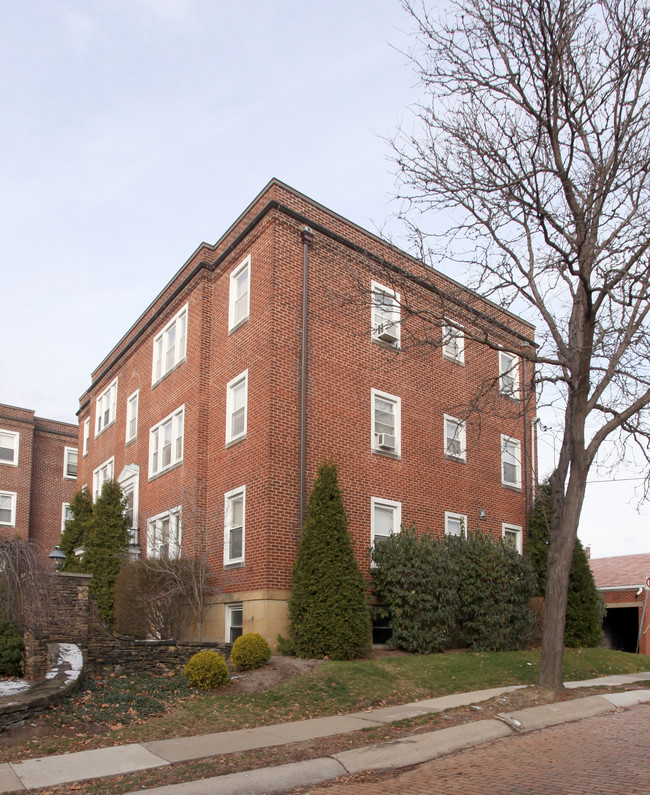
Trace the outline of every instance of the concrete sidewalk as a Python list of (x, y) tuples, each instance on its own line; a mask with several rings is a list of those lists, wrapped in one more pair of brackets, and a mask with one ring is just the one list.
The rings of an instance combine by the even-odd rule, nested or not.
[[(478, 703), (520, 688), (513, 686), (465, 693), (347, 715), (327, 717), (241, 730), (106, 748), (39, 758), (16, 763), (0, 764), (0, 793), (18, 792), (78, 781), (124, 774), (215, 756), (295, 743), (378, 726), (416, 716)], [(650, 690), (637, 690), (624, 693), (590, 697), (500, 714), (496, 718), (479, 721), (384, 743), (346, 751), (329, 757), (222, 776), (149, 790), (162, 795), (249, 793), (269, 793), (286, 791), (295, 787), (314, 785), (349, 774), (374, 769), (394, 769), (431, 760), (439, 756), (523, 731), (528, 731), (583, 718), (650, 700)], [(581, 682), (567, 683), (566, 687), (584, 687), (596, 685), (623, 685), (638, 681), (650, 681), (650, 672), (613, 676)]]

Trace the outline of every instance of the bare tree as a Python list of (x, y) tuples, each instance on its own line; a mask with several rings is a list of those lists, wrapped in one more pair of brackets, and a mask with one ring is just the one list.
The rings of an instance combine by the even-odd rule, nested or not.
[[(633, 442), (648, 461), (650, 382), (649, 292), (650, 198), (650, 82), (650, 9), (642, 2), (627, 0), (453, 0), (436, 20), (421, 3), (403, 1), (417, 29), (411, 56), (424, 96), (416, 108), (413, 132), (402, 130), (393, 143), (405, 216), (422, 252), (473, 267), (473, 286), (502, 305), (513, 308), (538, 325), (538, 347), (515, 350), (530, 366), (541, 401), (556, 407), (561, 445), (551, 478), (552, 518), (540, 684), (557, 690), (562, 687), (563, 641), (569, 572), (588, 474), (603, 449), (623, 451)], [(450, 209), (454, 228), (426, 233), (423, 216), (442, 212), (448, 223)], [(499, 346), (486, 331), (485, 344)]]
[(38, 631), (49, 618), (53, 599), (51, 584), (52, 569), (48, 562), (34, 545), (18, 538), (8, 538), (0, 535), (0, 618), (8, 619), (22, 631), (27, 630)]

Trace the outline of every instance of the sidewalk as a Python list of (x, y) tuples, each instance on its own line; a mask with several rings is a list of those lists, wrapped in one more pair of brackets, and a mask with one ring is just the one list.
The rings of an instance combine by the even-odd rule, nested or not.
[[(47, 757), (0, 765), (0, 793), (28, 791), (37, 788), (140, 771), (209, 757), (282, 745), (375, 727), (416, 716), (474, 704), (517, 689), (522, 686), (512, 686), (459, 694), (341, 716), (334, 716), (213, 734), (112, 747)], [(511, 735), (597, 715), (650, 700), (650, 689), (583, 698), (525, 709), (486, 719), (376, 745), (354, 749), (326, 757), (147, 790), (158, 795), (220, 795), (282, 792), (294, 788), (314, 785), (343, 776), (368, 770), (395, 769), (421, 763), (452, 752)], [(650, 671), (565, 684), (568, 688), (629, 684), (636, 681), (650, 681)]]

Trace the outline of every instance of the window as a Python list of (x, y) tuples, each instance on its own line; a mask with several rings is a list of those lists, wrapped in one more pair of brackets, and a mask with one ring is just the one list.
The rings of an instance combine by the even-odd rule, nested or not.
[(226, 642), (233, 643), (236, 639), (242, 635), (243, 629), (243, 605), (240, 603), (226, 605), (226, 631), (225, 638)]
[(371, 446), (374, 451), (391, 453), (399, 455), (401, 451), (401, 398), (372, 389), (371, 393), (372, 405), (372, 435)]
[(0, 525), (2, 525), (14, 527), (16, 519), (16, 493), (14, 492), (0, 491)]
[(5, 464), (15, 466), (18, 464), (19, 447), (19, 433), (6, 430), (0, 430), (0, 464)]
[(371, 544), (373, 545), (385, 540), (393, 534), (399, 532), (401, 528), (401, 503), (395, 501), (373, 497), (371, 500)]
[(184, 405), (150, 430), (150, 436), (149, 479), (182, 462), (183, 454), (184, 410)]
[(93, 472), (93, 501), (97, 500), (101, 493), (102, 488), (105, 482), (113, 479), (114, 471), (114, 458), (111, 457)]
[(464, 422), (445, 414), (444, 419), (444, 442), (445, 456), (462, 461), (466, 461), (466, 427)]
[(247, 430), (247, 384), (248, 370), (230, 381), (227, 386), (226, 429), (226, 444), (245, 438)]
[(464, 364), (464, 334), (463, 327), (458, 324), (454, 324), (446, 320), (442, 329), (442, 351), (443, 357), (460, 364)]
[(244, 562), (245, 536), (245, 486), (225, 493), (224, 520), (224, 565)]
[(188, 309), (186, 304), (158, 335), (154, 338), (153, 351), (152, 385), (159, 381), (174, 368), (185, 360), (186, 352), (187, 326), (187, 319)]
[(396, 347), (400, 347), (400, 295), (391, 289), (372, 281), (371, 312), (371, 329), (372, 339), (388, 343)]
[(124, 467), (118, 478), (118, 482), (122, 489), (126, 504), (125, 512), (129, 522), (128, 526), (131, 536), (131, 543), (135, 545), (139, 544), (138, 518), (139, 498), (139, 479), (140, 469), (138, 465), (132, 463)]
[(147, 556), (165, 559), (175, 559), (180, 557), (182, 526), (181, 518), (182, 508), (180, 506), (151, 518), (147, 524)]
[(515, 399), (519, 399), (519, 358), (513, 354), (502, 352), (499, 353), (499, 393)]
[(523, 554), (523, 531), (521, 526), (503, 523), (502, 528), (502, 537), (505, 544), (515, 549), (519, 554)]
[(231, 273), (230, 280), (229, 305), (229, 331), (233, 330), (246, 320), (249, 316), (250, 280), (250, 255)]
[(466, 536), (467, 526), (467, 516), (450, 512), (445, 512), (445, 535)]
[(501, 458), (502, 484), (517, 488), (521, 488), (521, 444), (518, 440), (502, 435), (501, 438)]
[(104, 392), (97, 398), (96, 405), (96, 425), (95, 436), (99, 435), (108, 426), (115, 421), (116, 415), (116, 408), (118, 379), (116, 378)]
[(77, 479), (78, 455), (77, 448), (65, 447), (64, 454), (64, 478), (69, 479)]
[(136, 390), (127, 400), (126, 425), (126, 443), (128, 443), (136, 438), (137, 434), (138, 406), (139, 390)]
[(87, 456), (89, 447), (90, 425), (90, 418), (85, 418), (83, 426), (83, 450), (82, 454), (84, 457)]
[(65, 525), (68, 520), (72, 520), (73, 516), (71, 508), (69, 503), (62, 503), (62, 514), (61, 529), (61, 533), (63, 533), (65, 529)]

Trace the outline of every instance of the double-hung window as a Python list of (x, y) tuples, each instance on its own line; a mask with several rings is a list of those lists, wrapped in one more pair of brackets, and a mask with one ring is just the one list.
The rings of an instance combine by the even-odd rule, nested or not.
[(150, 429), (149, 456), (149, 479), (181, 463), (183, 458), (184, 412), (184, 405)]
[(115, 421), (116, 417), (116, 407), (117, 399), (118, 379), (116, 378), (96, 400), (96, 423), (95, 436), (99, 435), (103, 430)]
[(401, 503), (397, 501), (373, 497), (371, 499), (371, 545), (374, 546), (389, 538), (392, 535), (399, 532), (401, 528)]
[(444, 444), (445, 456), (451, 458), (462, 461), (466, 461), (466, 426), (464, 422), (453, 417), (446, 415), (444, 417)]
[(521, 526), (506, 523), (502, 523), (502, 534), (503, 542), (514, 549), (520, 554), (523, 554), (523, 530)]
[(101, 493), (104, 483), (114, 478), (114, 458), (112, 457), (96, 468), (93, 473), (93, 501), (97, 500)]
[(182, 521), (181, 523), (182, 508), (180, 506), (160, 514), (149, 519), (147, 525), (147, 556), (151, 558), (175, 559), (180, 557), (181, 551)]
[(519, 488), (521, 487), (521, 442), (508, 436), (501, 435), (501, 462), (502, 484), (508, 486)]
[(445, 535), (465, 536), (467, 529), (467, 516), (451, 512), (445, 512)]
[(6, 430), (0, 430), (0, 464), (4, 464), (8, 465), (17, 466), (18, 462), (19, 448), (19, 433)]
[(245, 437), (247, 432), (247, 389), (248, 369), (230, 381), (227, 385), (226, 414), (226, 444), (237, 441)]
[(394, 290), (372, 281), (371, 290), (371, 331), (372, 339), (384, 342), (396, 347), (400, 346), (401, 333), (400, 322), (401, 317), (400, 308), (400, 295)]
[(230, 275), (229, 306), (229, 331), (234, 330), (249, 317), (250, 305), (250, 269), (251, 259), (249, 255)]
[(69, 503), (62, 503), (62, 510), (61, 533), (65, 531), (66, 522), (73, 519), (73, 514)]
[(243, 607), (242, 603), (234, 603), (225, 605), (226, 611), (225, 621), (226, 627), (225, 639), (227, 643), (233, 643), (236, 639), (242, 635), (243, 629)]
[(399, 397), (372, 389), (371, 393), (372, 409), (372, 430), (371, 449), (377, 452), (384, 452), (399, 455), (401, 451), (401, 401)]
[(443, 357), (459, 364), (464, 364), (464, 354), (465, 344), (463, 326), (445, 320), (442, 330), (442, 351)]
[(127, 400), (126, 425), (126, 443), (128, 443), (135, 439), (137, 435), (138, 409), (139, 390), (136, 390)]
[(87, 456), (89, 448), (90, 426), (90, 418), (85, 418), (83, 425), (83, 439), (82, 454), (84, 457)]
[(78, 453), (77, 448), (65, 447), (64, 452), (64, 478), (69, 479), (77, 479), (78, 457)]
[(154, 339), (153, 352), (152, 385), (154, 385), (179, 364), (185, 360), (186, 353), (188, 308), (186, 304)]
[(520, 396), (519, 377), (519, 357), (513, 354), (504, 352), (499, 352), (499, 393), (518, 400)]
[(243, 563), (245, 548), (245, 509), (246, 487), (242, 486), (225, 494), (224, 517), (224, 565)]
[(0, 491), (0, 525), (14, 527), (16, 520), (16, 503), (17, 497), (16, 492)]

